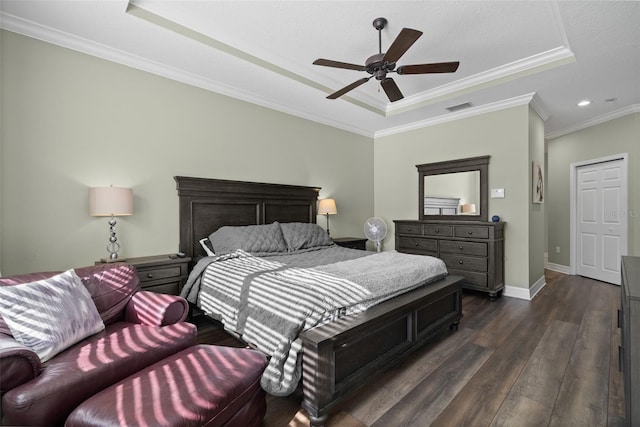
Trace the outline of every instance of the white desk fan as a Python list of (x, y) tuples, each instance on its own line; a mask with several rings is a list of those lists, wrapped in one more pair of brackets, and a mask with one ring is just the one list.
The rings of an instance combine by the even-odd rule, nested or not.
[(387, 226), (384, 220), (378, 217), (374, 217), (367, 219), (364, 225), (364, 231), (365, 237), (375, 242), (377, 252), (381, 252), (381, 243), (387, 234)]

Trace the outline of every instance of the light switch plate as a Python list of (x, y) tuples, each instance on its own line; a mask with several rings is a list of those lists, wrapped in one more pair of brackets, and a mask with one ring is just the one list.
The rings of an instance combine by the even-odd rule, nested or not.
[(505, 196), (505, 190), (503, 189), (491, 189), (491, 198), (504, 198)]

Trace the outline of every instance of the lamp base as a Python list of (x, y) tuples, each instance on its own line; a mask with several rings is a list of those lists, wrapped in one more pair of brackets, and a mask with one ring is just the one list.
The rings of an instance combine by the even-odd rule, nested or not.
[(326, 230), (328, 235), (330, 236), (329, 223), (329, 214), (326, 214), (326, 225), (327, 223)]
[(109, 259), (103, 258), (103, 262), (116, 262), (122, 259), (118, 259), (118, 253), (120, 249), (120, 245), (117, 241), (115, 226), (116, 226), (116, 219), (112, 213), (109, 223), (110, 229), (109, 227), (110, 232), (109, 243), (106, 248), (109, 255)]

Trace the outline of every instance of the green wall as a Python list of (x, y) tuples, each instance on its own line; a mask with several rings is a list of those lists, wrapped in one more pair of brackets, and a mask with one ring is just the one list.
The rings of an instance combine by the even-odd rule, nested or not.
[(528, 161), (529, 189), (528, 191), (529, 197), (528, 203), (530, 208), (528, 217), (529, 233), (529, 242), (528, 246), (529, 254), (529, 280), (530, 286), (540, 280), (544, 280), (544, 254), (546, 250), (545, 237), (545, 210), (546, 202), (541, 204), (533, 203), (533, 161), (538, 161), (543, 167), (545, 163), (544, 130), (544, 121), (530, 107), (529, 112), (529, 163)]
[[(562, 266), (570, 266), (570, 164), (624, 153), (628, 153), (628, 233), (629, 255), (640, 255), (640, 113), (635, 113), (556, 138), (548, 142), (548, 215), (548, 262)], [(555, 247), (560, 247), (560, 253), (556, 253)]]
[[(497, 214), (506, 222), (505, 233), (505, 277), (507, 285), (528, 289), (532, 282), (529, 276), (529, 251), (530, 229), (528, 224), (531, 204), (529, 132), (529, 107), (524, 105), (377, 139), (375, 143), (375, 213), (392, 225), (394, 219), (418, 219), (418, 174), (415, 165), (461, 158), (489, 155), (489, 188), (505, 188), (505, 199), (489, 199), (489, 217)], [(383, 243), (387, 249), (393, 248), (395, 237), (391, 226), (391, 232)], [(542, 264), (536, 268), (536, 275), (542, 270)], [(540, 260), (544, 256), (541, 247)]]
[(638, 139), (640, 121), (638, 113), (551, 140), (547, 157), (547, 191), (544, 205), (532, 205), (531, 161), (544, 161), (543, 122), (526, 104), (374, 140), (227, 97), (3, 30), (0, 34), (1, 53), (0, 208), (0, 271), (6, 275), (32, 271), (57, 270), (91, 263), (105, 255), (108, 232), (107, 219), (88, 217), (87, 187), (111, 185), (133, 187), (135, 196), (135, 215), (117, 220), (119, 241), (124, 246), (120, 256), (139, 256), (175, 252), (178, 245), (178, 205), (173, 175), (181, 175), (317, 186), (322, 186), (321, 197), (334, 197), (338, 204), (338, 215), (331, 217), (332, 236), (362, 236), (363, 220), (374, 215), (384, 218), (391, 228), (384, 248), (394, 248), (393, 219), (417, 219), (417, 164), (490, 154), (489, 188), (505, 188), (506, 198), (489, 200), (489, 214), (499, 214), (506, 223), (506, 285), (528, 289), (542, 276), (544, 247), (562, 247), (560, 255), (549, 249), (549, 262), (569, 265), (569, 163), (625, 152), (629, 153), (630, 254), (639, 254)]
[(109, 185), (131, 187), (134, 192), (134, 216), (117, 219), (118, 240), (122, 245), (121, 257), (170, 253), (178, 250), (178, 201), (173, 176), (179, 175), (315, 186), (322, 187), (321, 198), (332, 197), (337, 200), (338, 214), (330, 218), (333, 236), (362, 236), (362, 223), (373, 214), (373, 146), (372, 139), (250, 104), (97, 58), (9, 32), (1, 32), (2, 117), (0, 171), (0, 271), (5, 275), (34, 271), (57, 270), (89, 264), (106, 255), (108, 232), (107, 219), (88, 216), (88, 187)]

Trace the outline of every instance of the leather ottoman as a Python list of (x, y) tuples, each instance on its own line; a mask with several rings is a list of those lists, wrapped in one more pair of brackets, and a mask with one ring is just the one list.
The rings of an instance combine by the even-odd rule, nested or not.
[(261, 376), (267, 364), (265, 356), (260, 352), (248, 349), (205, 345), (198, 345), (183, 350), (152, 365), (102, 391), (85, 401), (72, 412), (65, 423), (67, 427), (86, 426), (240, 426), (245, 427), (260, 426), (266, 411), (265, 393), (260, 386)]

